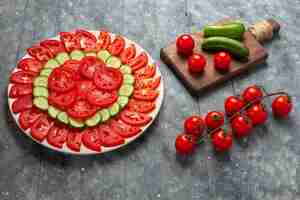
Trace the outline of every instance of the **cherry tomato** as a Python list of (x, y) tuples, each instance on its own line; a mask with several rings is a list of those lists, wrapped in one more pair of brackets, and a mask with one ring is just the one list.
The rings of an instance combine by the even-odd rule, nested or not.
[(225, 52), (221, 52), (217, 53), (214, 57), (214, 65), (215, 69), (222, 71), (228, 71), (230, 67), (231, 59), (231, 58), (230, 54), (229, 54)]
[(213, 146), (216, 151), (221, 152), (227, 151), (231, 148), (232, 144), (232, 133), (220, 128), (221, 129), (219, 129), (213, 133), (212, 138), (211, 137)]
[(231, 127), (234, 133), (237, 137), (241, 137), (246, 136), (250, 134), (253, 128), (252, 122), (251, 121), (247, 116), (243, 115), (239, 115), (235, 117), (234, 118), (231, 123)]
[(292, 103), (291, 97), (287, 95), (283, 95), (276, 97), (272, 103), (272, 110), (273, 114), (277, 117), (284, 118), (288, 116), (288, 115), (291, 111), (293, 106)]
[(242, 95), (244, 101), (247, 102), (253, 102), (251, 101), (259, 102), (262, 97), (263, 97), (263, 94), (262, 89), (255, 85), (253, 85), (248, 87), (244, 90), (244, 91)]
[(130, 44), (130, 46), (125, 49), (125, 50), (121, 52), (120, 57), (121, 60), (123, 64), (128, 64), (130, 60), (134, 58), (136, 54), (136, 49), (134, 44)]
[(268, 118), (268, 115), (263, 104), (258, 103), (251, 106), (251, 107), (247, 109), (247, 115), (251, 120), (254, 126), (255, 125), (259, 125), (263, 124)]
[(185, 120), (184, 125), (185, 133), (188, 134), (192, 135), (196, 137), (200, 137), (202, 134), (204, 130), (205, 126), (203, 119), (199, 116), (194, 115), (189, 117)]
[(176, 43), (177, 51), (178, 53), (183, 55), (186, 56), (190, 55), (194, 52), (193, 51), (195, 45), (194, 40), (191, 35), (187, 34), (182, 34), (184, 35), (181, 35), (177, 38)]
[(41, 62), (34, 58), (26, 58), (22, 59), (19, 63), (18, 61), (17, 67), (22, 70), (31, 72), (35, 73), (39, 73), (42, 68), (43, 68), (43, 64)]
[(235, 96), (229, 96), (226, 100), (224, 105), (225, 109), (227, 115), (230, 116), (238, 112), (242, 109), (244, 105), (244, 101), (241, 99)]
[(223, 112), (216, 111), (212, 111), (208, 113), (205, 118), (205, 122), (208, 129), (213, 130), (220, 127), (224, 124), (224, 116)]
[(198, 73), (203, 72), (207, 62), (204, 56), (203, 55), (194, 53), (194, 54), (189, 57), (188, 60), (188, 67), (190, 72), (194, 73)]
[(196, 145), (194, 137), (192, 135), (182, 134), (181, 134), (176, 137), (175, 145), (176, 151), (179, 154), (184, 155), (188, 155), (194, 152)]

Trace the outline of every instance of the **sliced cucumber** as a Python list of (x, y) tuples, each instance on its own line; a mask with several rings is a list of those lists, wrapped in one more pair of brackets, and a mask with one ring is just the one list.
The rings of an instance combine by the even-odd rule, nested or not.
[(101, 116), (102, 122), (103, 122), (107, 121), (110, 117), (110, 113), (108, 109), (103, 109), (98, 112)]
[(128, 104), (129, 98), (125, 96), (119, 96), (117, 102), (120, 106), (120, 108), (123, 108)]
[(119, 69), (121, 65), (121, 61), (118, 57), (113, 56), (109, 57), (106, 61), (106, 64), (110, 67), (118, 69), (118, 67)]
[(38, 76), (34, 81), (33, 85), (36, 87), (37, 86), (41, 86), (47, 88), (48, 86), (48, 77), (42, 76)]
[(124, 74), (123, 78), (123, 82), (126, 84), (132, 85), (135, 81), (135, 79), (133, 75), (129, 74)]
[(46, 68), (44, 69), (40, 72), (40, 76), (43, 76), (48, 77), (51, 73), (51, 72), (54, 70), (50, 68)]
[(98, 55), (94, 52), (89, 52), (84, 55), (86, 56), (92, 56), (96, 57)]
[(61, 52), (63, 53), (59, 53), (56, 57), (55, 59), (61, 64), (62, 64), (66, 61), (70, 59), (69, 54), (65, 52)]
[(103, 61), (103, 62), (107, 62), (105, 61), (111, 56), (109, 52), (106, 50), (101, 50), (97, 53), (97, 57)]
[(48, 109), (48, 113), (52, 118), (56, 118), (57, 116), (60, 112), (59, 110), (52, 106), (49, 106)]
[(120, 105), (118, 103), (114, 103), (109, 109), (110, 115), (113, 116), (117, 115), (119, 113), (120, 109)]
[(65, 124), (68, 124), (69, 122), (69, 118), (66, 112), (61, 112), (57, 115), (57, 119), (61, 122)]
[(120, 71), (124, 74), (132, 74), (132, 71), (130, 66), (126, 65), (122, 65), (120, 68)]
[(36, 86), (38, 87), (34, 87), (33, 90), (33, 96), (36, 97), (45, 97), (47, 98), (49, 94), (48, 93), (48, 89), (44, 87)]
[(70, 55), (71, 59), (77, 60), (81, 60), (84, 56), (85, 58), (85, 53), (84, 55), (83, 51), (77, 50), (75, 50), (71, 52)]
[(69, 121), (70, 125), (76, 128), (81, 128), (85, 126), (84, 122), (76, 120), (72, 118), (69, 118)]
[(128, 97), (132, 95), (134, 88), (132, 85), (124, 84), (120, 87), (120, 88), (118, 92), (120, 96), (126, 96)]
[(46, 64), (45, 63), (44, 68), (51, 68), (52, 69), (58, 67), (60, 65), (55, 59), (52, 59), (48, 60)]
[(97, 125), (101, 120), (101, 115), (98, 113), (95, 114), (95, 115), (85, 121), (85, 124), (90, 127)]
[(34, 105), (38, 108), (42, 110), (47, 110), (49, 105), (48, 106), (48, 102), (47, 98), (43, 97), (34, 97), (33, 102)]

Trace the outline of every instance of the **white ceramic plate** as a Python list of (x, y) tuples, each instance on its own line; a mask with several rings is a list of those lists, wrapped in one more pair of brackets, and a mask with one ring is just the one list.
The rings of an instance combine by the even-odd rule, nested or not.
[[(157, 89), (159, 91), (159, 95), (155, 102), (156, 106), (156, 107), (151, 113), (147, 114), (152, 117), (152, 121), (146, 125), (140, 128), (143, 130), (140, 133), (133, 137), (126, 139), (125, 138), (125, 143), (121, 145), (112, 147), (101, 147), (101, 152), (99, 152), (93, 151), (87, 148), (82, 144), (81, 147), (80, 151), (78, 152), (72, 150), (67, 147), (66, 142), (63, 146), (63, 148), (57, 148), (49, 144), (46, 139), (42, 142), (40, 142), (31, 137), (29, 129), (25, 130), (20, 127), (18, 117), (19, 119), (19, 114), (14, 114), (12, 111), (12, 103), (16, 100), (8, 97), (8, 100), (10, 112), (19, 128), (29, 137), (36, 142), (50, 149), (64, 153), (69, 154), (84, 155), (99, 154), (111, 151), (122, 147), (127, 145), (142, 135), (153, 122), (158, 114), (162, 104), (163, 100), (164, 93), (164, 89), (163, 78), (158, 66), (157, 64), (156, 68), (156, 72), (155, 77), (160, 76), (161, 76), (161, 80), (160, 85)], [(125, 48), (131, 43), (133, 43), (136, 47), (136, 53), (137, 55), (141, 52), (143, 51), (147, 53), (149, 59), (148, 63), (154, 63), (153, 59), (141, 46), (134, 42), (124, 37), (124, 38), (126, 42), (126, 46)], [(98, 36), (100, 32), (98, 31), (89, 31), (92, 33), (98, 38)], [(12, 84), (9, 83), (8, 88), (8, 94), (9, 94)], [(12, 73), (19, 70), (19, 69), (15, 68), (12, 72)], [(55, 37), (50, 39), (59, 39), (58, 35)], [(30, 57), (27, 53), (23, 58)], [(111, 34), (112, 40), (115, 36), (115, 34)]]

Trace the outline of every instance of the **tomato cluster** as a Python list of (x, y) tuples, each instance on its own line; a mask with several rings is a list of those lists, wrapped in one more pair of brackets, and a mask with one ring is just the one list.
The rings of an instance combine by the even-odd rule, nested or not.
[[(220, 152), (228, 151), (232, 147), (233, 137), (240, 138), (248, 136), (252, 132), (254, 127), (265, 123), (268, 118), (268, 114), (262, 99), (270, 96), (279, 95), (273, 100), (272, 107), (273, 114), (275, 117), (284, 118), (288, 116), (292, 109), (292, 103), (291, 98), (288, 94), (283, 92), (271, 93), (266, 93), (264, 89), (256, 85), (253, 85), (246, 88), (240, 96), (231, 96), (227, 97), (224, 104), (225, 112), (217, 111), (212, 111), (207, 114), (203, 120), (201, 116), (191, 116), (186, 119), (184, 125), (184, 133), (177, 136), (175, 143), (176, 150), (179, 154), (186, 155), (191, 153), (196, 149), (196, 144), (203, 139), (205, 129), (206, 129), (215, 151)], [(227, 117), (230, 129), (222, 128), (225, 124), (225, 117)]]

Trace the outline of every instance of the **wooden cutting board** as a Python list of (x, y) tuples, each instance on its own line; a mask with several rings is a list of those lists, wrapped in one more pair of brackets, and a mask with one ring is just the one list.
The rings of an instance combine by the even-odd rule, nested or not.
[[(176, 41), (171, 42), (169, 45), (161, 49), (160, 56), (162, 61), (169, 67), (173, 70), (190, 92), (194, 95), (199, 95), (201, 91), (211, 88), (232, 78), (252, 68), (265, 61), (268, 56), (267, 50), (266, 50), (249, 30), (244, 33), (244, 45), (249, 48), (250, 53), (249, 58), (247, 62), (241, 62), (233, 59), (229, 71), (225, 73), (222, 73), (216, 70), (213, 65), (213, 54), (205, 52), (201, 50), (201, 43), (203, 40), (203, 36), (202, 32), (198, 33), (191, 34), (195, 41), (195, 47), (194, 52), (199, 53), (205, 56), (207, 60), (207, 64), (203, 73), (196, 75), (189, 72), (187, 64), (187, 58), (181, 56), (177, 54)], [(280, 27), (276, 21), (276, 30), (272, 30), (278, 32)], [(221, 20), (218, 24), (223, 23), (229, 19), (224, 19), (226, 20)]]

